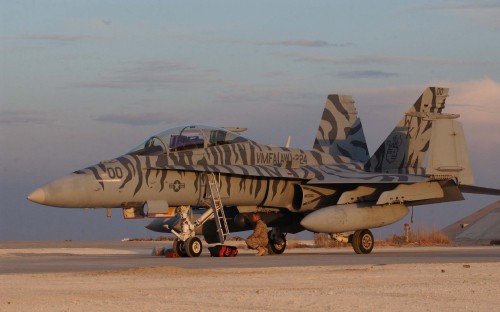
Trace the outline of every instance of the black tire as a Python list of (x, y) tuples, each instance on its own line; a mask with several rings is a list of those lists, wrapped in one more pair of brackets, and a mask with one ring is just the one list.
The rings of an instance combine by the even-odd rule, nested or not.
[(373, 235), (370, 230), (364, 229), (366, 230), (359, 230), (354, 232), (352, 239), (352, 246), (354, 250), (357, 254), (369, 254), (372, 250), (374, 246), (374, 239)]
[(187, 239), (185, 243), (185, 250), (188, 257), (199, 257), (201, 254), (203, 249), (201, 240), (197, 237), (192, 237), (188, 239)]
[(285, 251), (287, 243), (286, 238), (284, 234), (281, 234), (281, 242), (276, 242), (270, 238), (271, 231), (269, 231), (268, 234), (269, 239), (268, 248), (267, 247), (269, 254), (277, 254), (277, 255), (281, 254)]
[(178, 239), (174, 239), (173, 244), (173, 249), (179, 256), (183, 257), (187, 257), (187, 254), (185, 248), (185, 242), (181, 241)]

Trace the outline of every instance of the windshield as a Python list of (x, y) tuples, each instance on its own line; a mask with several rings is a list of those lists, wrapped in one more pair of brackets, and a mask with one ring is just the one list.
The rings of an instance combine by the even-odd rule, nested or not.
[(128, 152), (128, 154), (149, 155), (156, 155), (163, 154), (170, 151), (177, 151), (190, 150), (226, 144), (248, 142), (249, 140), (235, 133), (222, 128), (203, 126), (185, 126), (170, 129), (155, 135), (151, 137)]

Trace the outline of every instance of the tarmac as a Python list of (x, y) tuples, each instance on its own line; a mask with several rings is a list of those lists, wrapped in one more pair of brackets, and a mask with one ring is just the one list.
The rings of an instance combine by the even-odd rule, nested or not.
[(206, 249), (199, 258), (168, 258), (151, 255), (153, 248), (168, 245), (163, 242), (79, 242), (71, 241), (43, 242), (0, 242), (0, 311), (38, 311), (42, 312), (63, 311), (185, 311), (375, 311), (498, 311), (498, 295), (500, 288), (500, 246), (452, 247), (375, 248), (370, 255), (358, 255), (350, 248), (289, 248), (281, 255), (254, 257), (255, 252), (242, 248), (235, 258), (211, 258)]
[(87, 272), (117, 271), (135, 268), (156, 267), (173, 267), (189, 269), (242, 268), (259, 268), (292, 266), (303, 267), (324, 266), (357, 265), (413, 264), (448, 263), (500, 263), (500, 246), (419, 247), (407, 247), (403, 248), (393, 247), (375, 247), (371, 254), (365, 255), (355, 254), (352, 248), (288, 248), (283, 255), (270, 255), (262, 257), (254, 257), (255, 251), (240, 248), (238, 256), (233, 258), (211, 258), (205, 245), (202, 255), (198, 258), (166, 258), (162, 256), (152, 256), (152, 249), (164, 246), (169, 249), (172, 243), (164, 242), (100, 242), (78, 241), (40, 241), (38, 242), (0, 242), (0, 274)]

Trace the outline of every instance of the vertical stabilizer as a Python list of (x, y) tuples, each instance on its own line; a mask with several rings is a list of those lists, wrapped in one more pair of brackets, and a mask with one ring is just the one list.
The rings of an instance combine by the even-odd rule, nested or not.
[(435, 116), (440, 116), (445, 104), (445, 100), (448, 95), (448, 88), (428, 87), (400, 121), (387, 138), (365, 165), (365, 169), (369, 171), (378, 172), (422, 173), (421, 168), (424, 160), (425, 154), (429, 148), (429, 144), (431, 136), (432, 120)]
[(366, 142), (361, 122), (357, 115), (357, 111), (354, 105), (354, 102), (351, 95), (329, 95), (325, 103), (325, 107), (319, 127), (316, 136), (313, 149), (322, 152), (337, 156), (345, 156), (360, 162), (366, 162), (369, 156)]

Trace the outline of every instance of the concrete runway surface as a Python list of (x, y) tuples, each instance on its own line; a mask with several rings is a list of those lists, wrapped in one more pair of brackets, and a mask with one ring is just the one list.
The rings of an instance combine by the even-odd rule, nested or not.
[(261, 257), (254, 257), (255, 252), (241, 248), (237, 258), (211, 258), (205, 245), (203, 253), (199, 258), (167, 258), (159, 256), (152, 256), (151, 252), (154, 247), (169, 246), (167, 242), (97, 242), (75, 241), (41, 241), (39, 242), (0, 242), (0, 274), (73, 272), (116, 271), (125, 269), (149, 267), (167, 267), (211, 269), (216, 268), (256, 268), (301, 266), (305, 267), (322, 266), (357, 265), (416, 264), (445, 263), (500, 263), (500, 247), (496, 246), (461, 247), (422, 247), (400, 248), (376, 247), (370, 255), (358, 255), (350, 248), (295, 248), (287, 249), (284, 254)]

